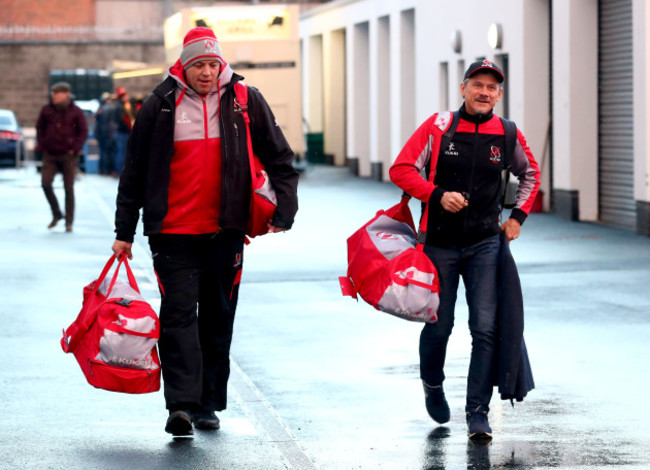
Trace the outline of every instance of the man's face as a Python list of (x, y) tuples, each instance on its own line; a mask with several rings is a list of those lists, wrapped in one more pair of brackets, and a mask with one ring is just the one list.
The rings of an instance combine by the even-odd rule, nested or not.
[(57, 104), (62, 104), (69, 100), (69, 92), (67, 91), (56, 91), (58, 92), (53, 92), (51, 95), (52, 103), (56, 105)]
[(186, 79), (188, 84), (193, 90), (202, 95), (207, 94), (215, 85), (219, 76), (220, 62), (215, 60), (207, 60), (205, 61), (199, 61), (193, 64), (185, 72)]
[(466, 83), (461, 83), (460, 90), (465, 102), (466, 111), (471, 115), (486, 114), (490, 112), (501, 98), (503, 91), (497, 79), (493, 74), (489, 73), (478, 73), (469, 78)]

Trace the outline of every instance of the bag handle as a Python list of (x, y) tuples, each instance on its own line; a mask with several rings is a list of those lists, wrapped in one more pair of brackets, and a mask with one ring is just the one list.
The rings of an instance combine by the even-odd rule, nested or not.
[(438, 291), (438, 286), (436, 283), (432, 284), (427, 284), (423, 282), (410, 278), (403, 277), (398, 273), (393, 274), (393, 281), (397, 284), (405, 287), (409, 284), (422, 288), (429, 290), (435, 293)]
[[(114, 254), (109, 258), (100, 275), (94, 283), (93, 288), (90, 294), (89, 298), (94, 298), (100, 286), (103, 282), (116, 259), (118, 259), (118, 264), (116, 268), (107, 292), (107, 296), (111, 291), (117, 279), (120, 267), (123, 263), (125, 265), (130, 286), (140, 293), (134, 276), (129, 265), (125, 254), (122, 253), (119, 258)], [(86, 319), (83, 324), (79, 324), (75, 321), (67, 330), (63, 329), (63, 337), (61, 340), (61, 346), (66, 353), (74, 351), (83, 337), (83, 333), (87, 331), (90, 326), (96, 320), (98, 308), (95, 308)]]

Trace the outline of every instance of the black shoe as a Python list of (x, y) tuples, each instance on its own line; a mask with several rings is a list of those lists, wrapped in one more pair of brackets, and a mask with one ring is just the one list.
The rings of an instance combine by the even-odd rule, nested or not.
[(442, 385), (436, 386), (431, 386), (422, 381), (425, 395), (425, 403), (427, 411), (431, 418), (440, 424), (447, 423), (450, 419), (450, 409), (443, 390)]
[(62, 215), (60, 216), (54, 216), (47, 228), (50, 229), (54, 228), (58, 223), (58, 222), (64, 218)]
[(480, 405), (473, 410), (466, 412), (466, 417), (468, 429), (468, 438), (477, 440), (482, 439), (492, 439), (492, 431), (489, 425), (487, 416), (489, 409), (487, 406)]
[(205, 430), (215, 430), (220, 428), (220, 420), (216, 415), (214, 411), (208, 411), (202, 409), (191, 413), (191, 419), (193, 424), (196, 429)]
[(175, 436), (193, 435), (192, 421), (188, 412), (181, 410), (176, 411), (171, 411), (167, 420), (165, 428), (165, 431)]

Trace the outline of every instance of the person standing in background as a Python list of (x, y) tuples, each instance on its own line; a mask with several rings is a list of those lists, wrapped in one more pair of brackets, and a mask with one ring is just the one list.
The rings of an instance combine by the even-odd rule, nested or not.
[(104, 92), (101, 97), (101, 104), (95, 116), (95, 122), (94, 135), (97, 140), (100, 154), (99, 163), (99, 173), (105, 175), (110, 174), (114, 164), (113, 162), (115, 151), (115, 145), (114, 130), (112, 124), (116, 107), (114, 102), (111, 98), (110, 93)]
[[(66, 232), (71, 232), (73, 224), (75, 203), (74, 192), (74, 182), (80, 155), (88, 135), (88, 131), (86, 118), (82, 110), (74, 104), (70, 86), (67, 82), (60, 82), (52, 85), (50, 102), (41, 109), (36, 125), (37, 139), (37, 145), (43, 153), (43, 165), (41, 171), (42, 187), (51, 209), (53, 218), (47, 228), (52, 229), (65, 217), (66, 227)], [(52, 186), (53, 181), (57, 172), (61, 172), (63, 176), (65, 193), (65, 216), (62, 212)]]
[(115, 143), (116, 147), (113, 170), (113, 175), (118, 176), (120, 175), (124, 167), (129, 136), (135, 120), (135, 114), (131, 104), (128, 92), (123, 88), (116, 88), (117, 102), (113, 120), (115, 127)]

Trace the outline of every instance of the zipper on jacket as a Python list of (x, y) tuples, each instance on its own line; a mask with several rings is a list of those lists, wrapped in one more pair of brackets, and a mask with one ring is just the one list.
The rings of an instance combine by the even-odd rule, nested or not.
[[(479, 135), (479, 127), (480, 123), (478, 121), (475, 125), (473, 148), (472, 154), (470, 171), (469, 186), (467, 189), (468, 195), (471, 197), (473, 190), (474, 182), (475, 164), (477, 156), (477, 152)], [(468, 234), (468, 222), (471, 205), (470, 198), (468, 198), (469, 203), (467, 209), (465, 213), (464, 222), (464, 235), (467, 236)]]

